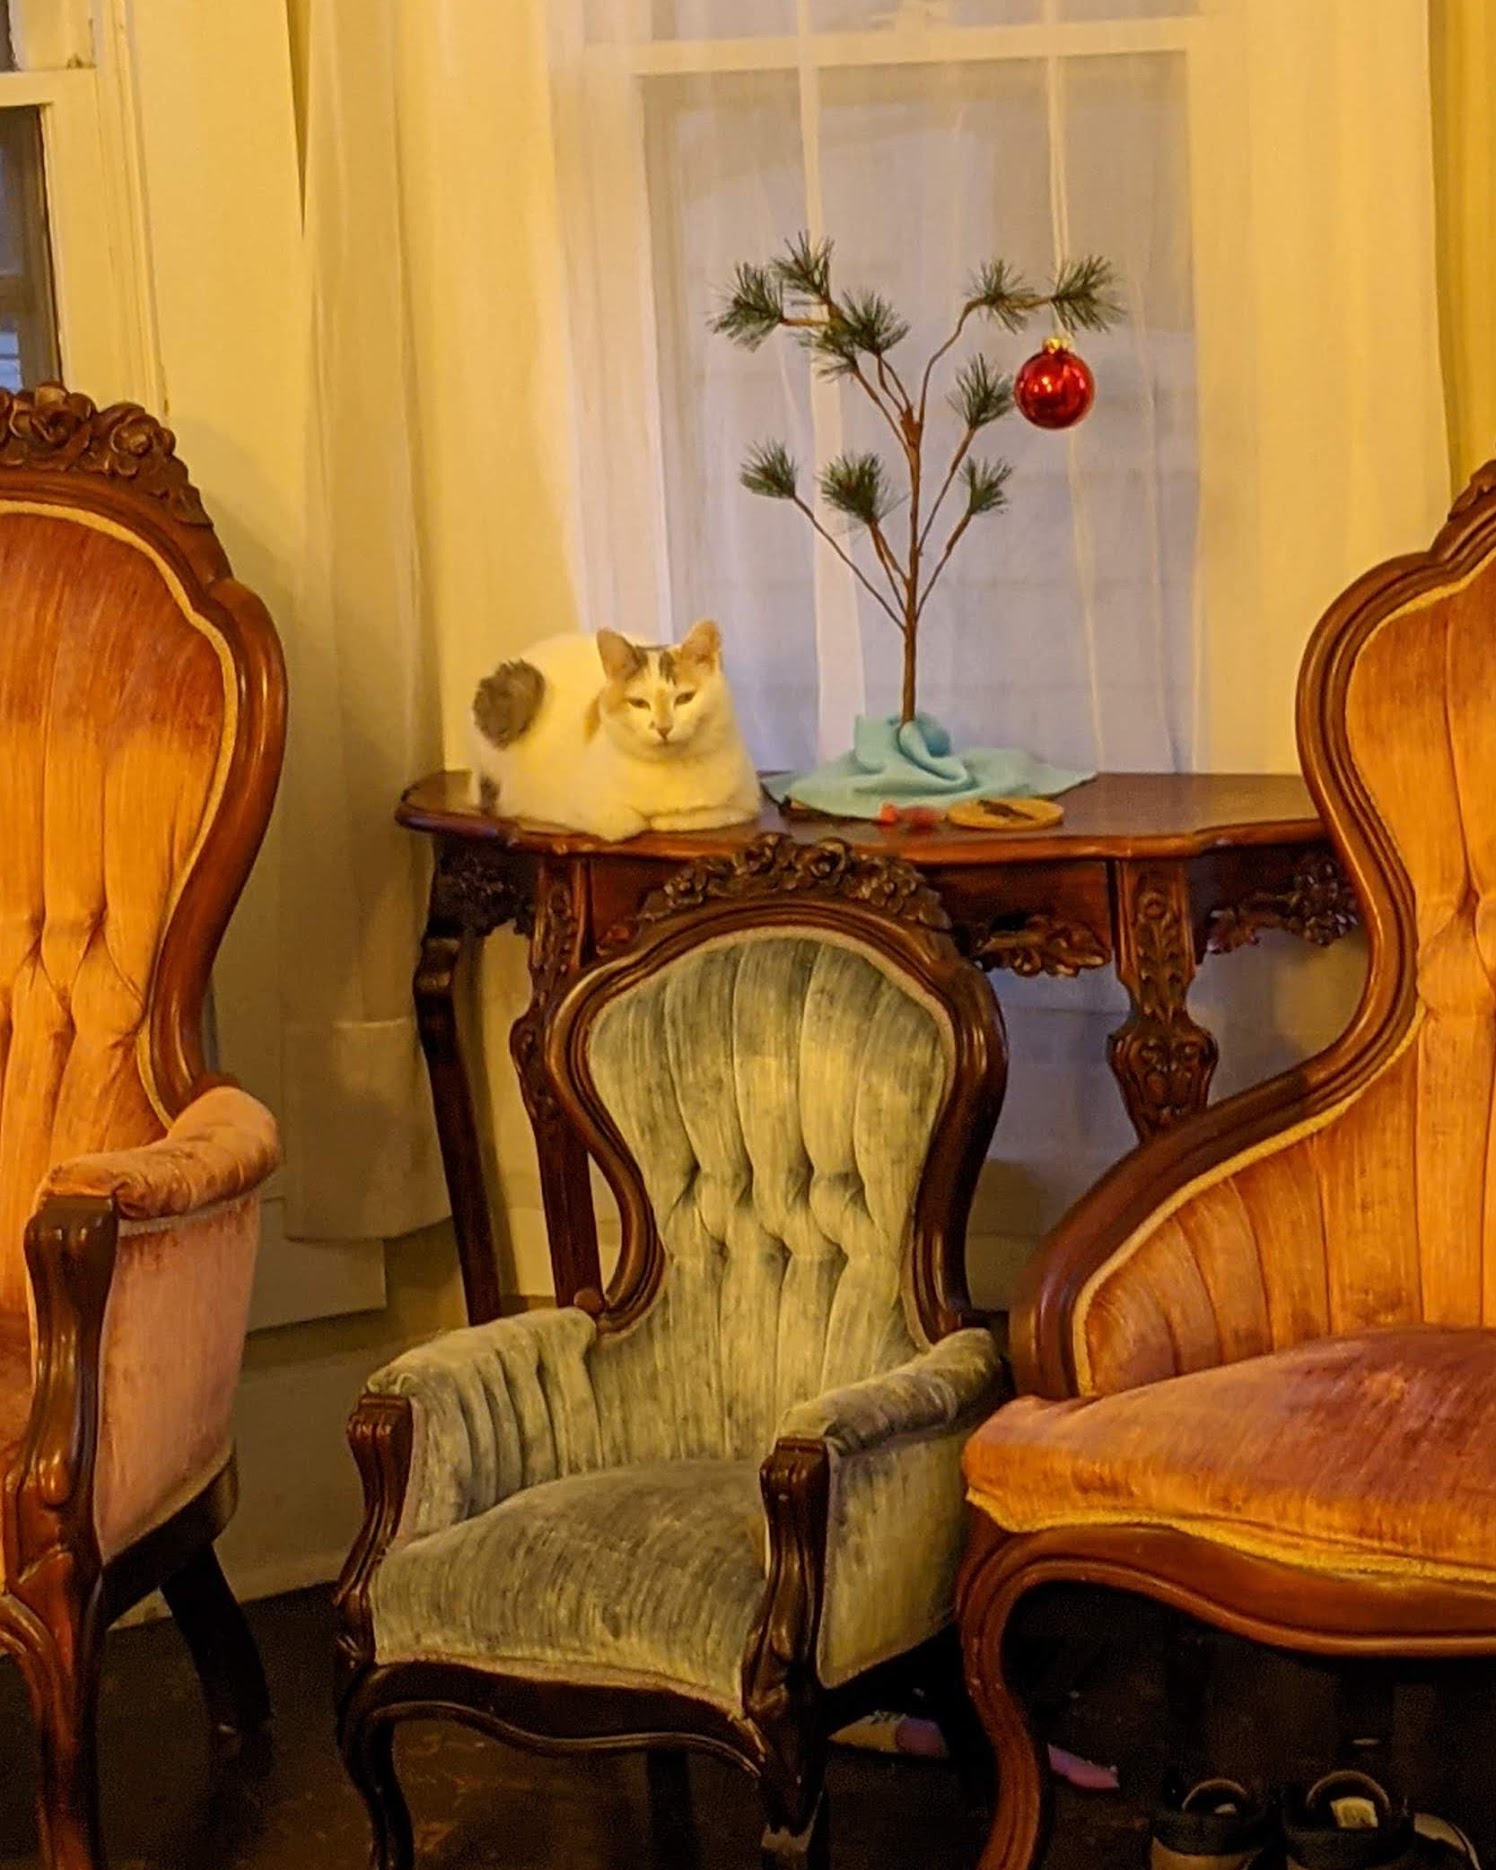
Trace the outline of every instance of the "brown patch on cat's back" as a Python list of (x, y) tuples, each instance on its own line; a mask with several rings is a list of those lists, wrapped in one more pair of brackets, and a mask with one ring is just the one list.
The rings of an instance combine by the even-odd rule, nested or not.
[(601, 715), (601, 696), (594, 696), (585, 711), (583, 726), (584, 739), (589, 741), (594, 738), (599, 728)]
[(478, 730), (495, 748), (507, 747), (522, 735), (535, 720), (545, 693), (545, 678), (537, 668), (522, 659), (502, 664), (494, 673), (479, 683), (473, 702), (473, 719)]

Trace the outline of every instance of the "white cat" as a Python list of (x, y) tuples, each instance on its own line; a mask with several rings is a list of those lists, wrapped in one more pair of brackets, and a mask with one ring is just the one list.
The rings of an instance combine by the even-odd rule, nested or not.
[(641, 646), (606, 628), (593, 637), (571, 634), (546, 639), (480, 683), (473, 702), (475, 796), (484, 810), (579, 830), (613, 842), (650, 830), (703, 830), (753, 818), (759, 810), (759, 784), (737, 726), (721, 660), (721, 637), (715, 622), (701, 621), (674, 647)]

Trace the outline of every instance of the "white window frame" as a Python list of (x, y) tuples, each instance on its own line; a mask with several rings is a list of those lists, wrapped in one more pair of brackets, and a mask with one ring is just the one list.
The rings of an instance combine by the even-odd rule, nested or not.
[(128, 399), (160, 407), (161, 381), (146, 249), (146, 226), (125, 15), (117, 0), (99, 0), (89, 23), (93, 62), (0, 73), (0, 109), (32, 106), (39, 110), (59, 346), (64, 380), (83, 388), (100, 401)]

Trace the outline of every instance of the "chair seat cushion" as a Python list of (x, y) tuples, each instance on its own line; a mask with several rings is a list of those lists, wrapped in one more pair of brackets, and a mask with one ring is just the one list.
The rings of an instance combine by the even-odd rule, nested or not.
[(1327, 1339), (1101, 1397), (1056, 1401), (1024, 1396), (999, 1411), (968, 1444), (964, 1462), (972, 1501), (1007, 1531), (1028, 1532), (1068, 1525), (1168, 1526), (1234, 1549), (1314, 1570), (1428, 1576), (1479, 1584), (1496, 1581), (1496, 1330), (1417, 1325)]
[(627, 1682), (683, 1688), (736, 1712), (741, 1706), (740, 1675), (744, 1651), (765, 1588), (763, 1516), (755, 1462), (693, 1461), (602, 1470), (524, 1488), (485, 1513), (391, 1552), (375, 1576), (372, 1598), (379, 1661), (449, 1659), (528, 1676), (563, 1676), (572, 1681)]

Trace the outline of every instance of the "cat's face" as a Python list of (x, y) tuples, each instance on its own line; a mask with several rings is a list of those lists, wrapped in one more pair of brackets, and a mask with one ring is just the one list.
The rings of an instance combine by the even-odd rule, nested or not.
[(607, 629), (598, 632), (597, 645), (606, 681), (598, 703), (600, 724), (613, 740), (638, 757), (663, 758), (691, 745), (718, 718), (725, 695), (720, 634), (715, 622), (698, 622), (678, 646), (642, 647)]

